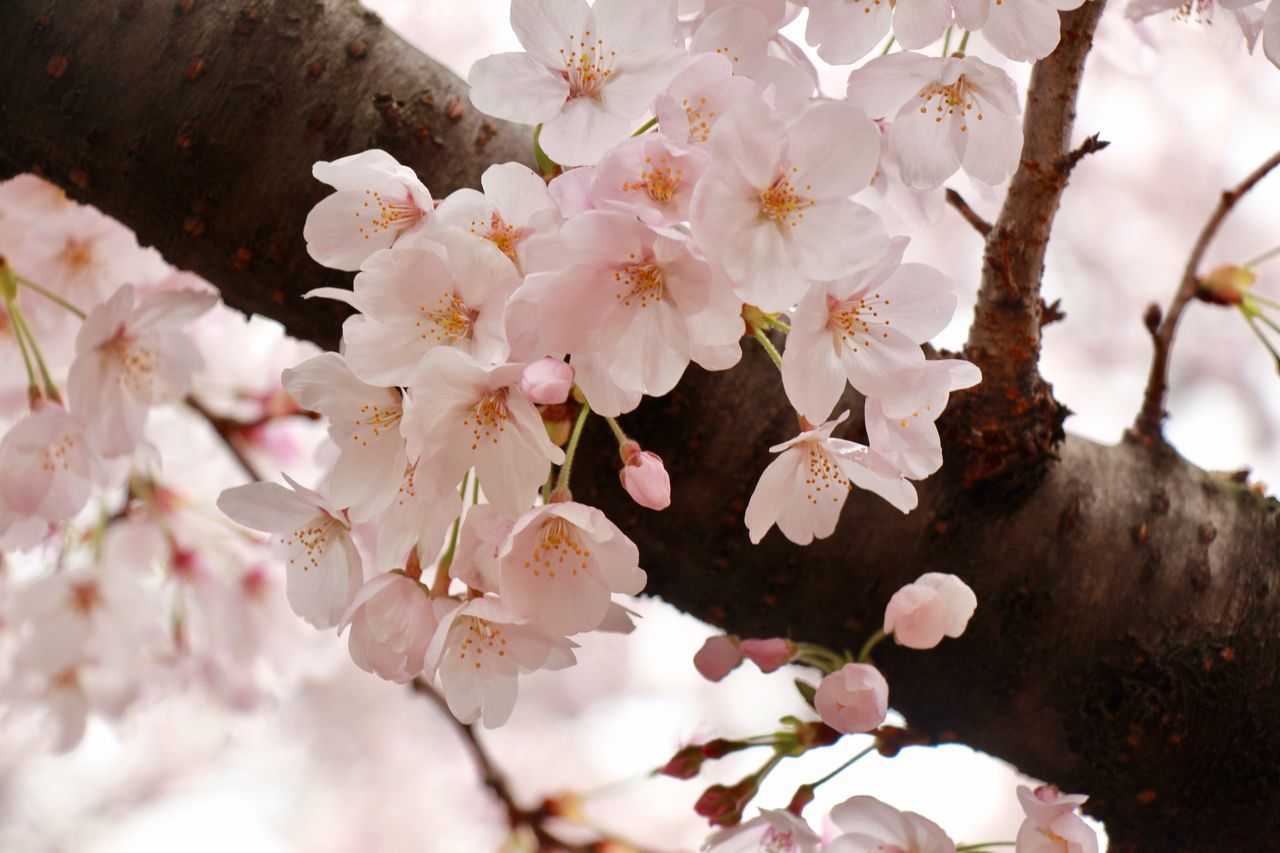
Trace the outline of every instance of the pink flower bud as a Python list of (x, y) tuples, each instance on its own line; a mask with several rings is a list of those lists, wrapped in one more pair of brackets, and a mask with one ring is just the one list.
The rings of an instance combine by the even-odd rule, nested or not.
[(795, 644), (782, 638), (772, 638), (770, 639), (753, 639), (743, 640), (739, 645), (739, 649), (742, 655), (757, 665), (762, 672), (771, 673), (792, 660), (796, 652)]
[(749, 776), (731, 786), (714, 784), (704, 791), (695, 804), (695, 813), (705, 817), (712, 826), (732, 826), (741, 822), (742, 812), (758, 790), (758, 779), (754, 776)]
[(897, 591), (887, 605), (884, 624), (884, 633), (893, 635), (897, 643), (906, 647), (923, 650), (935, 647), (944, 636), (957, 637), (962, 635), (977, 605), (976, 595), (964, 582), (954, 575), (937, 573), (927, 573), (914, 582)]
[(640, 505), (653, 510), (661, 510), (670, 506), (670, 481), (660, 456), (648, 451), (643, 451), (633, 455), (620, 471), (620, 478), (623, 486), (630, 496)]
[(743, 659), (736, 640), (727, 635), (719, 635), (708, 638), (702, 647), (694, 656), (694, 665), (702, 676), (712, 682), (719, 682), (741, 663)]
[(872, 731), (885, 720), (888, 708), (888, 684), (875, 667), (867, 664), (849, 663), (824, 678), (817, 689), (815, 696), (815, 706), (822, 720), (831, 727), (846, 734)]
[(574, 378), (574, 370), (569, 364), (557, 359), (546, 357), (526, 365), (521, 376), (520, 386), (522, 393), (532, 402), (539, 404), (562, 404), (567, 400)]

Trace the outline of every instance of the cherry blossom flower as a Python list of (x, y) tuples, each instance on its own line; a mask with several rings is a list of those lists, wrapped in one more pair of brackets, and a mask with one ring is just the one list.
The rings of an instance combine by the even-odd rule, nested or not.
[(1026, 0), (1022, 2), (1004, 2), (1000, 0), (961, 0), (957, 4), (957, 18), (966, 29), (980, 30), (984, 38), (997, 50), (1010, 59), (1017, 61), (1032, 61), (1045, 57), (1057, 47), (1060, 37), (1060, 12), (1077, 8), (1086, 0)]
[(397, 389), (370, 385), (356, 378), (340, 354), (324, 353), (284, 372), (282, 379), (284, 387), (304, 409), (324, 415), (330, 422), (330, 436), (339, 447), (339, 455), (333, 469), (329, 487), (330, 497), (336, 506), (347, 508), (352, 521), (365, 521), (376, 517), (392, 500), (401, 486), (408, 462), (399, 426), (403, 413), (401, 392)]
[[(89, 498), (95, 471), (95, 457), (89, 447), (83, 428), (61, 405), (45, 401), (11, 427), (0, 441), (0, 512), (6, 522), (16, 524), (21, 517), (33, 518), (52, 523), (69, 519), (83, 507)], [(8, 525), (0, 522), (0, 530)]]
[(525, 367), (521, 375), (520, 386), (522, 392), (530, 401), (540, 405), (564, 403), (568, 398), (573, 383), (574, 375), (573, 368), (563, 360), (547, 357), (530, 363)]
[(1280, 66), (1280, 3), (1272, 0), (1269, 5), (1264, 15), (1262, 24), (1264, 52), (1268, 59), (1279, 68)]
[(565, 452), (551, 443), (535, 406), (518, 390), (524, 364), (510, 364), (486, 367), (461, 350), (442, 346), (429, 352), (415, 373), (412, 393), (401, 429), (408, 442), (409, 459), (418, 459), (417, 480), (435, 494), (457, 486), (466, 470), (474, 468), (490, 503), (511, 514), (521, 513), (533, 504), (536, 492), (547, 478), (551, 463), (562, 464)]
[(438, 626), (429, 592), (417, 581), (399, 572), (386, 572), (364, 583), (351, 602), (338, 625), (339, 634), (350, 625), (349, 649), (353, 660), (361, 669), (397, 683), (407, 683), (423, 671), (427, 648)]
[(732, 61), (734, 75), (753, 80), (760, 88), (769, 90), (773, 106), (789, 117), (797, 116), (808, 103), (814, 90), (816, 77), (806, 59), (798, 65), (795, 56), (782, 57), (771, 55), (771, 49), (783, 42), (764, 11), (745, 4), (721, 4), (704, 17), (695, 29), (689, 41), (690, 54), (714, 53)]
[(806, 419), (819, 423), (828, 416), (843, 392), (846, 379), (863, 395), (893, 401), (919, 396), (918, 388), (904, 379), (910, 370), (925, 360), (920, 345), (944, 329), (954, 314), (957, 302), (952, 283), (938, 270), (922, 264), (900, 264), (906, 238), (892, 240), (889, 250), (869, 269), (835, 281), (811, 286), (793, 313), (791, 329), (783, 356), (782, 377), (789, 400)]
[(347, 319), (342, 327), (346, 359), (353, 373), (368, 383), (408, 386), (414, 370), (427, 352), (439, 346), (452, 346), (470, 353), (483, 363), (502, 362), (509, 352), (503, 316), (504, 303), (521, 280), (505, 257), (491, 250), (484, 241), (463, 233), (453, 232), (438, 235), (444, 243), (423, 242), (371, 255), (355, 279), (353, 291), (322, 287), (307, 294), (347, 302), (362, 313)]
[(884, 620), (884, 633), (892, 635), (898, 644), (915, 649), (929, 649), (938, 645), (945, 636), (956, 638), (962, 635), (977, 606), (977, 599), (972, 590), (956, 575), (930, 572), (895, 592), (887, 605)]
[(658, 455), (649, 451), (642, 451), (636, 444), (634, 451), (624, 452), (624, 464), (619, 474), (622, 485), (629, 495), (640, 505), (653, 510), (662, 510), (667, 508), (671, 501), (671, 489), (669, 476), (661, 459)]
[(402, 165), (384, 150), (371, 149), (330, 162), (320, 161), (313, 166), (314, 177), (336, 190), (316, 205), (308, 215), (303, 231), (309, 255), (319, 263), (330, 268), (354, 271), (374, 252), (391, 247), (402, 236), (425, 229), (433, 208), (433, 199), (411, 168)]
[[(524, 285), (535, 293), (541, 341), (549, 352), (597, 353), (610, 378), (622, 388), (659, 396), (675, 387), (691, 359), (692, 347), (687, 318), (707, 310), (716, 283), (708, 265), (692, 254), (688, 242), (660, 235), (630, 215), (608, 211), (590, 211), (568, 221), (560, 234), (574, 263), (559, 272), (530, 276)], [(722, 310), (709, 321), (739, 336), (742, 324), (732, 300), (713, 303)]]
[(696, 189), (691, 214), (695, 239), (709, 257), (722, 265), (740, 298), (767, 311), (786, 310), (803, 295), (808, 279), (829, 280), (856, 272), (868, 256), (879, 256), (887, 240), (878, 216), (847, 197), (866, 186), (874, 172), (880, 143), (876, 127), (857, 110), (840, 103), (820, 103), (810, 108), (790, 128), (757, 97), (741, 98), (730, 113), (720, 119), (712, 145), (713, 165)]
[(955, 853), (956, 845), (938, 825), (915, 812), (901, 812), (870, 796), (856, 796), (832, 808), (830, 819), (840, 832), (824, 849), (825, 853), (872, 853), (885, 850), (911, 851), (911, 853)]
[(285, 475), (289, 489), (274, 483), (257, 482), (225, 490), (216, 501), (219, 509), (233, 520), (250, 528), (277, 534), (279, 543), (287, 552), (286, 595), (294, 612), (319, 630), (337, 626), (363, 581), (360, 555), (350, 537), (350, 523), (318, 494), (301, 486)]
[(1018, 799), (1026, 815), (1016, 838), (1016, 853), (1097, 853), (1099, 848), (1096, 834), (1074, 810), (1089, 799), (1083, 795), (1064, 795), (1053, 785), (1041, 785), (1033, 791), (1028, 786), (1019, 786), (1017, 790)]
[(450, 576), (461, 580), (471, 589), (483, 592), (498, 593), (500, 588), (501, 554), (509, 539), (518, 517), (501, 512), (489, 504), (480, 504), (469, 509), (464, 517), (453, 561), (450, 566)]
[(410, 550), (416, 547), (421, 555), (434, 555), (440, 551), (452, 523), (462, 512), (462, 500), (457, 488), (425, 477), (425, 482), (419, 482), (418, 464), (406, 465), (397, 493), (389, 505), (376, 517), (378, 530), (375, 569), (383, 570), (403, 565)]
[[(853, 63), (867, 54), (888, 34), (892, 14), (895, 39), (905, 48), (918, 49), (929, 44), (942, 34), (950, 19), (950, 4), (945, 0), (900, 0), (898, 4), (877, 0), (808, 0), (809, 13), (805, 34), (806, 43), (817, 48), (818, 56), (827, 62), (836, 65)], [(938, 32), (931, 38), (925, 38), (925, 33), (932, 32), (936, 27)], [(941, 27), (936, 26), (938, 17), (942, 20)]]
[(947, 406), (950, 392), (973, 386), (980, 381), (981, 375), (977, 367), (966, 361), (950, 359), (940, 359), (922, 362), (900, 374), (899, 380), (905, 392), (888, 401), (868, 397), (864, 409), (864, 421), (871, 447), (910, 479), (923, 479), (938, 470), (943, 462), (941, 441), (936, 422)]
[(625, 142), (611, 150), (593, 171), (590, 191), (595, 207), (632, 214), (648, 225), (656, 228), (673, 225), (687, 220), (694, 187), (709, 166), (709, 157), (705, 151), (673, 140), (660, 133), (649, 133)]
[(492, 597), (480, 597), (438, 614), (439, 624), (427, 653), (427, 672), (437, 672), (449, 710), (465, 725), (480, 720), (485, 728), (495, 728), (505, 723), (514, 707), (518, 689), (518, 676), (539, 669), (558, 670), (574, 664), (574, 642), (528, 625), (519, 624), (499, 600)]
[(760, 815), (735, 827), (726, 828), (715, 833), (708, 838), (702, 849), (706, 853), (792, 853), (816, 853), (821, 839), (802, 819), (785, 810), (762, 809)]
[(666, 137), (696, 146), (707, 146), (716, 124), (741, 97), (761, 95), (760, 87), (746, 78), (733, 75), (734, 65), (731, 59), (716, 53), (703, 53), (691, 56), (667, 89), (655, 99), (654, 110), (662, 132)]
[(641, 117), (654, 97), (677, 72), (685, 51), (675, 48), (675, 0), (598, 0), (592, 7), (584, 0), (512, 0), (511, 25), (527, 53), (506, 53), (487, 57), (473, 64), (469, 77), (472, 104), (488, 115), (527, 124), (541, 124), (540, 145), (551, 159), (566, 166), (593, 163), (630, 133), (633, 121)]
[(470, 188), (459, 189), (444, 199), (436, 210), (435, 220), (440, 226), (459, 229), (484, 239), (509, 259), (520, 275), (554, 268), (559, 255), (557, 234), (562, 218), (544, 180), (526, 166), (517, 162), (491, 165), (481, 176), (482, 193)]
[(845, 440), (830, 438), (834, 429), (849, 416), (847, 411), (837, 419), (804, 431), (788, 441), (770, 448), (771, 452), (780, 454), (764, 471), (747, 506), (745, 519), (752, 543), (758, 543), (775, 523), (784, 536), (798, 544), (807, 545), (815, 538), (825, 538), (833, 533), (852, 484), (876, 493), (905, 513), (916, 506), (917, 497), (914, 488), (890, 465), (866, 447)]
[(1014, 84), (1005, 72), (972, 56), (936, 58), (905, 51), (874, 59), (850, 74), (847, 99), (873, 117), (893, 120), (888, 137), (904, 183), (915, 189), (934, 189), (962, 167), (971, 176), (990, 185), (1005, 181), (1017, 164), (1022, 145), (1019, 102)]
[(106, 457), (130, 453), (140, 442), (149, 407), (180, 400), (189, 390), (193, 373), (202, 365), (201, 357), (182, 327), (211, 308), (219, 300), (215, 293), (190, 291), (161, 291), (148, 294), (135, 304), (133, 287), (125, 285), (106, 302), (91, 309), (76, 338), (76, 358), (69, 370), (67, 388), (69, 409), (83, 425), (93, 448)]
[(703, 677), (712, 682), (719, 682), (740, 665), (744, 658), (740, 650), (738, 640), (728, 635), (717, 635), (708, 638), (693, 658), (694, 666)]
[(814, 696), (814, 706), (823, 722), (840, 732), (847, 734), (871, 731), (885, 721), (888, 708), (888, 684), (877, 668), (868, 664), (849, 663), (822, 678)]
[(555, 502), (533, 509), (517, 520), (499, 553), (500, 592), (509, 610), (518, 617), (558, 634), (573, 634), (597, 628), (603, 621), (613, 593), (638, 594), (646, 583), (646, 573), (638, 566), (638, 548), (598, 509), (574, 502)]

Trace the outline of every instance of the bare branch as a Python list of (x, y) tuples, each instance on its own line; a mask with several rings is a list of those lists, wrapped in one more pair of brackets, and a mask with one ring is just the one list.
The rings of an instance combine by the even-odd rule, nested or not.
[(1167, 393), (1170, 354), (1179, 321), (1187, 305), (1195, 295), (1198, 277), (1197, 272), (1207, 250), (1228, 215), (1243, 196), (1280, 164), (1280, 150), (1260, 165), (1237, 185), (1223, 192), (1217, 206), (1205, 224), (1190, 254), (1178, 288), (1162, 320), (1152, 333), (1154, 350), (1153, 359), (1142, 406), (1129, 435), (1145, 444), (1163, 444), (1162, 426), (1166, 415), (1165, 404)]
[(945, 200), (959, 212), (962, 217), (979, 233), (985, 237), (990, 233), (992, 226), (975, 211), (969, 205), (961, 195), (955, 189), (947, 188), (945, 192)]
[(252, 482), (262, 482), (265, 478), (244, 452), (241, 446), (241, 437), (246, 430), (258, 426), (262, 422), (243, 422), (221, 416), (210, 411), (193, 395), (188, 395), (183, 401), (187, 407), (206, 421), (222, 441), (227, 450), (241, 469)]

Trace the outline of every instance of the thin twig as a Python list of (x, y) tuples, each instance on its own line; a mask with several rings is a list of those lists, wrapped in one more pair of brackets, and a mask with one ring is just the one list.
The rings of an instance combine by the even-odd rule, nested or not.
[(596, 849), (594, 845), (582, 845), (564, 841), (545, 827), (545, 820), (549, 815), (541, 809), (527, 810), (519, 806), (499, 769), (494, 765), (472, 726), (459, 722), (449, 709), (444, 699), (431, 683), (420, 676), (411, 683), (412, 690), (429, 698), (458, 732), (480, 773), (482, 783), (501, 804), (505, 809), (510, 829), (514, 831), (523, 827), (532, 832), (538, 843), (540, 851), (562, 851), (566, 853), (591, 853)]
[(209, 410), (193, 395), (188, 395), (183, 401), (189, 408), (208, 422), (245, 474), (254, 482), (260, 482), (266, 480), (238, 445), (237, 436), (257, 424), (241, 422), (215, 414)]
[(1169, 359), (1177, 327), (1186, 306), (1195, 295), (1198, 280), (1197, 271), (1210, 244), (1228, 215), (1243, 196), (1280, 164), (1280, 151), (1277, 151), (1236, 186), (1223, 192), (1218, 204), (1203, 228), (1190, 254), (1178, 288), (1161, 322), (1152, 335), (1154, 350), (1153, 359), (1142, 406), (1130, 433), (1143, 442), (1163, 442), (1162, 431), (1168, 387)]
[(954, 189), (949, 188), (945, 189), (945, 198), (948, 203), (957, 210), (964, 219), (980, 234), (985, 237), (991, 232), (992, 225), (980, 216), (977, 212), (973, 210), (964, 198)]
[(1064, 181), (1066, 180), (1079, 161), (1088, 155), (1103, 150), (1109, 146), (1111, 142), (1099, 139), (1099, 135), (1095, 133), (1086, 138), (1080, 145), (1070, 151), (1055, 164), (1056, 169)]

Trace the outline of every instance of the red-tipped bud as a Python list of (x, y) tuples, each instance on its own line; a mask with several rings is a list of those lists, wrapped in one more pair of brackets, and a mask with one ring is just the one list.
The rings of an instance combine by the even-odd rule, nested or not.
[(700, 746), (688, 746), (678, 751), (657, 773), (680, 779), (687, 779), (695, 777), (699, 772), (707, 757)]
[(705, 817), (712, 826), (732, 826), (738, 824), (747, 805), (755, 795), (758, 789), (758, 782), (755, 776), (750, 776), (731, 786), (713, 785), (706, 789), (695, 804), (695, 813)]
[(762, 672), (769, 673), (774, 671), (793, 660), (797, 651), (796, 645), (790, 641), (780, 638), (752, 639), (744, 640), (738, 645), (742, 655), (757, 665)]

